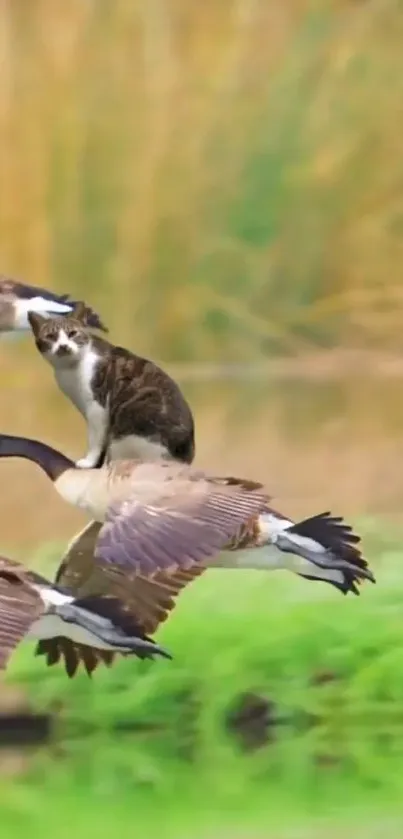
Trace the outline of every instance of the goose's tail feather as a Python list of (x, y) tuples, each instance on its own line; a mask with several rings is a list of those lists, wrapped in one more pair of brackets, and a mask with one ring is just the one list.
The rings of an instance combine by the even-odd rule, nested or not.
[(279, 549), (296, 555), (306, 561), (299, 566), (297, 573), (306, 578), (326, 581), (338, 588), (344, 594), (351, 592), (358, 595), (360, 585), (365, 579), (375, 583), (375, 578), (358, 546), (361, 539), (341, 517), (332, 516), (328, 511), (303, 520), (279, 531), (276, 537), (276, 544)]

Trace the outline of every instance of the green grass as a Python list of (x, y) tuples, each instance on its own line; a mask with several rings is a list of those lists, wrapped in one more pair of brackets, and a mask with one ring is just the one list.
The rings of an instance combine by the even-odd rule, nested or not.
[[(185, 592), (172, 619), (159, 632), (158, 639), (174, 653), (174, 661), (151, 663), (123, 661), (111, 670), (98, 670), (91, 683), (83, 674), (69, 683), (59, 668), (46, 670), (27, 645), (16, 656), (7, 680), (25, 685), (34, 708), (45, 709), (62, 702), (55, 734), (58, 752), (44, 750), (35, 757), (27, 774), (17, 782), (4, 784), (0, 796), (2, 821), (16, 837), (28, 826), (32, 837), (57, 828), (61, 839), (71, 830), (88, 830), (102, 839), (112, 828), (127, 831), (134, 819), (151, 835), (211, 835), (218, 829), (263, 830), (275, 825), (279, 832), (306, 824), (321, 824), (324, 818), (335, 824), (399, 815), (403, 791), (403, 586), (400, 569), (400, 535), (364, 522), (363, 529), (379, 584), (365, 587), (360, 598), (344, 598), (329, 587), (292, 578), (288, 575), (212, 571)], [(284, 722), (272, 730), (274, 741), (257, 750), (245, 752), (238, 737), (226, 730), (225, 720), (235, 701), (246, 691), (253, 691), (275, 703), (276, 713)], [(150, 723), (155, 730), (141, 733), (115, 731), (118, 721)], [(315, 677), (330, 671), (335, 678), (325, 684), (315, 684)], [(68, 812), (68, 820), (59, 823), (60, 811)]]

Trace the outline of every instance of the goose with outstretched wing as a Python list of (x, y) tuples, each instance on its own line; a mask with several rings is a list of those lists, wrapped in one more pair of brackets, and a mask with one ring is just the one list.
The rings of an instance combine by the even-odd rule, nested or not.
[[(70, 544), (54, 583), (87, 607), (95, 599), (98, 609), (100, 597), (104, 611), (111, 597), (119, 604), (120, 616), (135, 621), (136, 626), (148, 637), (165, 618), (174, 605), (176, 596), (186, 584), (202, 573), (208, 563), (239, 531), (247, 521), (256, 517), (266, 506), (266, 493), (256, 487), (247, 492), (243, 485), (211, 478), (185, 464), (166, 462), (116, 461), (98, 469), (79, 468), (61, 453), (38, 441), (0, 435), (0, 456), (22, 456), (36, 462), (52, 480), (56, 491), (67, 501), (89, 512), (95, 520)], [(100, 660), (110, 664), (112, 649), (97, 651), (89, 656), (79, 645), (83, 640), (53, 633), (50, 639), (41, 638), (37, 653), (46, 654), (49, 665), (63, 657), (68, 671), (74, 673), (81, 659), (89, 673)], [(133, 522), (126, 534), (126, 516)], [(112, 526), (112, 554), (110, 549), (111, 525), (113, 519), (116, 526)]]
[[(103, 566), (95, 560), (95, 546), (101, 525), (97, 522), (92, 522), (75, 536), (68, 546), (59, 566), (54, 582), (77, 598), (102, 597), (113, 597), (119, 602), (122, 614), (135, 621), (137, 627), (147, 636), (152, 636), (174, 608), (179, 592), (205, 571), (203, 566), (171, 573), (159, 572), (152, 578), (136, 574), (125, 573), (119, 568)], [(74, 676), (81, 663), (90, 676), (100, 662), (109, 667), (115, 659), (117, 653), (124, 655), (122, 651), (91, 649), (64, 636), (39, 640), (35, 653), (40, 656), (46, 656), (47, 664), (52, 665), (63, 661), (69, 676)]]
[[(28, 284), (0, 275), (0, 333), (15, 333), (31, 331), (28, 314), (32, 312), (40, 314), (44, 317), (71, 314), (79, 301), (71, 299), (69, 294), (61, 294)], [(83, 304), (83, 322), (86, 326), (106, 332), (108, 331), (98, 315), (90, 306)]]
[(114, 461), (97, 469), (75, 467), (73, 461), (59, 451), (37, 440), (0, 434), (0, 457), (24, 457), (37, 464), (51, 480), (55, 490), (65, 501), (87, 512), (96, 523), (85, 538), (92, 539), (93, 560), (105, 568), (152, 579), (161, 572), (170, 574), (204, 567), (272, 569), (287, 569), (309, 580), (323, 580), (343, 592), (359, 593), (359, 584), (365, 580), (376, 581), (359, 548), (360, 538), (341, 517), (324, 512), (295, 523), (272, 508), (269, 497), (262, 484), (235, 477), (209, 475), (188, 465), (172, 462)]
[(170, 658), (170, 654), (151, 639), (134, 616), (123, 609), (121, 601), (111, 593), (105, 597), (101, 592), (91, 595), (75, 594), (57, 583), (51, 583), (44, 577), (28, 569), (21, 563), (5, 557), (0, 557), (0, 670), (5, 670), (12, 654), (23, 640), (37, 639), (40, 643), (48, 644), (55, 640), (60, 647), (51, 648), (53, 655), (59, 655), (59, 648), (64, 655), (67, 674), (72, 677), (76, 670), (76, 659), (80, 658), (90, 674), (99, 659), (109, 662), (116, 652), (144, 659), (159, 656)]

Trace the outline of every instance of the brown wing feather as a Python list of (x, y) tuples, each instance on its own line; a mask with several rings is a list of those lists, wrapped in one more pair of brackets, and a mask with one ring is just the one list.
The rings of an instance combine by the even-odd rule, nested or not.
[(47, 659), (47, 665), (52, 666), (60, 661), (62, 651), (60, 646), (58, 642), (62, 639), (56, 637), (51, 639), (46, 639), (39, 641), (36, 647), (35, 651), (35, 655), (46, 655)]
[[(151, 580), (144, 578), (140, 575), (123, 575), (118, 569), (104, 568), (95, 562), (94, 557), (95, 544), (102, 525), (97, 522), (90, 522), (69, 544), (61, 562), (55, 578), (56, 583), (69, 589), (77, 597), (96, 594), (102, 594), (119, 597), (124, 604), (124, 608), (134, 617), (145, 634), (152, 635), (161, 623), (165, 621), (176, 604), (176, 598), (183, 588), (203, 573), (204, 567), (196, 567), (188, 571), (179, 571), (171, 575), (161, 571)], [(75, 675), (81, 662), (90, 675), (101, 662), (110, 667), (118, 654), (107, 651), (92, 649), (63, 638), (56, 638), (38, 642), (35, 654), (46, 656), (48, 666), (64, 661), (69, 676)], [(91, 659), (87, 658), (90, 651)]]
[(96, 543), (102, 524), (96, 521), (92, 521), (73, 537), (69, 543), (63, 556), (55, 577), (55, 583), (70, 589), (74, 595), (90, 593), (96, 593), (83, 591), (82, 587), (92, 575), (94, 570), (94, 553)]
[(176, 599), (182, 589), (203, 573), (205, 569), (203, 565), (187, 570), (181, 570), (171, 574), (160, 570), (151, 580), (140, 575), (123, 573), (118, 568), (100, 565), (95, 561), (94, 554), (97, 538), (102, 525), (97, 522), (91, 522), (70, 542), (56, 575), (56, 582), (70, 590), (75, 596), (80, 597), (95, 594), (103, 594), (117, 597), (122, 600), (126, 608), (136, 619), (146, 634), (153, 634), (161, 622), (165, 620), (175, 605)]
[(122, 600), (126, 608), (136, 619), (146, 634), (153, 634), (175, 606), (176, 600), (181, 590), (204, 572), (205, 566), (195, 567), (189, 570), (183, 570), (170, 574), (160, 570), (151, 580), (139, 574), (122, 573), (117, 567), (104, 567), (96, 562), (94, 556), (96, 541), (102, 525), (97, 522), (92, 522), (72, 540), (62, 561), (56, 576), (57, 583), (71, 589), (74, 595), (79, 596), (102, 594), (115, 596)]
[[(181, 591), (205, 571), (205, 566), (195, 567), (186, 571), (179, 571), (169, 575), (165, 572), (158, 572), (154, 578), (148, 579), (139, 575), (122, 575), (118, 572), (109, 574), (108, 593), (118, 597), (124, 604), (124, 609), (135, 617), (141, 628), (148, 635), (153, 635), (161, 624), (165, 622), (176, 605), (177, 598)], [(90, 585), (96, 587), (97, 569), (95, 569), (94, 577)]]
[(14, 296), (16, 293), (16, 287), (17, 283), (11, 279), (3, 275), (0, 275), (0, 294), (6, 296)]
[[(258, 491), (264, 490), (264, 485), (260, 482), (255, 481), (248, 479), (240, 478), (232, 476), (215, 476), (211, 479), (217, 484), (220, 484), (228, 486), (236, 486), (242, 489), (247, 492)], [(265, 496), (267, 503), (271, 500), (271, 496), (265, 493)]]
[(63, 662), (68, 676), (72, 679), (76, 674), (81, 663), (90, 677), (100, 662), (102, 662), (109, 667), (112, 663), (114, 656), (112, 652), (101, 650), (96, 650), (85, 645), (73, 642), (69, 639), (64, 637), (58, 637), (50, 639), (42, 640), (38, 643), (35, 654), (45, 656), (47, 665), (50, 666)]
[(190, 473), (180, 475), (163, 471), (160, 464), (155, 469), (155, 482), (151, 481), (152, 475), (142, 475), (140, 466), (138, 482), (135, 477), (132, 497), (124, 501), (118, 501), (109, 508), (105, 522), (101, 529), (95, 548), (95, 559), (102, 563), (120, 567), (151, 578), (159, 571), (174, 572), (178, 570), (187, 570), (211, 558), (218, 553), (245, 522), (267, 509), (267, 494), (256, 490), (246, 491), (240, 484), (228, 485), (221, 480), (215, 482)]
[(5, 669), (12, 653), (23, 639), (29, 630), (32, 624), (43, 612), (43, 605), (41, 599), (25, 578), (26, 571), (20, 563), (1, 557), (0, 562), (0, 669)]

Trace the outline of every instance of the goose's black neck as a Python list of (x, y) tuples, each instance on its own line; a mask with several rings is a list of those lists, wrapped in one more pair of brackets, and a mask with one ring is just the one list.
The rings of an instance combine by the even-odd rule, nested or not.
[(9, 435), (0, 434), (0, 457), (18, 457), (27, 459), (37, 464), (47, 475), (53, 482), (68, 469), (75, 467), (75, 463), (57, 450), (39, 441), (27, 438)]

